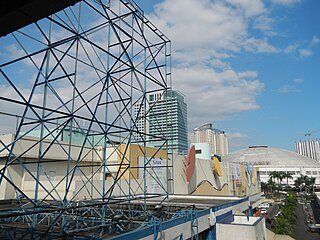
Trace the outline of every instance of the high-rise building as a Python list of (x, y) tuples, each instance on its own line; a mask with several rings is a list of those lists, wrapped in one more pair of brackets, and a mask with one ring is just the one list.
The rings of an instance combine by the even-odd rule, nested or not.
[(224, 131), (222, 131), (218, 129), (213, 129), (212, 124), (206, 124), (198, 128), (195, 128), (191, 135), (191, 143), (210, 143), (211, 149), (211, 155), (215, 155), (223, 156), (229, 153), (228, 139)]
[(309, 140), (307, 141), (299, 141), (295, 143), (295, 146), (296, 152), (304, 156), (306, 156), (320, 162), (320, 140)]
[(145, 141), (146, 139), (147, 127), (145, 126), (146, 124), (146, 113), (144, 109), (144, 105), (140, 102), (136, 102), (138, 103), (134, 104), (134, 118), (136, 119), (135, 123), (137, 123), (134, 130), (138, 131), (134, 134), (136, 140), (131, 142), (138, 142)]
[(187, 124), (187, 105), (185, 102), (185, 96), (178, 91), (169, 90), (164, 93), (154, 93), (148, 95), (147, 126), (149, 137), (149, 145), (156, 147), (161, 147), (164, 143), (163, 139), (170, 139), (165, 143), (169, 145), (168, 146), (168, 151), (175, 153), (185, 153), (188, 149)]

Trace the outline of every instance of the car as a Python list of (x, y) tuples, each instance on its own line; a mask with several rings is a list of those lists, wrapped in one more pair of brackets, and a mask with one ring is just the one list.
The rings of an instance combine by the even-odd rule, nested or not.
[(320, 230), (320, 226), (317, 224), (308, 224), (308, 231), (313, 232), (318, 232), (319, 234)]
[(261, 203), (258, 207), (258, 209), (264, 208), (267, 209), (270, 207), (269, 203)]
[(275, 217), (279, 217), (277, 216), (281, 215), (281, 211), (280, 211), (276, 213)]
[(261, 208), (260, 210), (261, 214), (266, 214), (268, 211), (268, 209), (266, 208)]

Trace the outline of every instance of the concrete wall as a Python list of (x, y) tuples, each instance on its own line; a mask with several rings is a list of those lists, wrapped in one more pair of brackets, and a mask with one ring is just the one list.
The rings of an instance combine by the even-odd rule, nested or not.
[[(37, 138), (29, 137), (25, 137), (18, 140), (15, 144), (13, 151), (14, 156), (19, 156), (20, 158), (31, 159), (38, 159), (39, 153), (39, 146)], [(52, 142), (52, 140), (43, 140), (41, 152), (43, 155), (42, 159), (66, 160), (70, 157), (68, 155), (69, 149), (69, 144), (66, 142), (60, 142), (60, 144), (56, 144), (50, 145)], [(93, 148), (88, 146), (83, 148), (81, 155), (80, 154), (81, 149), (81, 145), (72, 144), (71, 147), (70, 158), (75, 161), (77, 160), (86, 161), (101, 161), (103, 153), (103, 149), (101, 147)], [(3, 141), (5, 145), (10, 145), (13, 140), (13, 134), (9, 134), (7, 135), (1, 135), (0, 137), (1, 141)], [(7, 156), (8, 152), (5, 150), (0, 153), (2, 157)]]
[[(144, 150), (147, 158), (153, 157), (163, 161), (168, 161), (166, 175), (169, 180), (167, 182), (167, 189), (169, 193), (182, 194), (205, 195), (239, 196), (243, 196), (255, 194), (259, 191), (258, 184), (254, 185), (245, 174), (244, 167), (239, 165), (241, 182), (240, 190), (237, 192), (234, 183), (235, 179), (234, 166), (223, 165), (222, 170), (222, 175), (218, 176), (215, 172), (212, 160), (196, 159), (194, 172), (189, 182), (186, 179), (186, 160), (185, 156), (179, 155), (168, 155), (166, 151), (148, 147), (144, 149), (136, 145), (123, 145), (107, 148), (106, 159), (106, 171), (108, 174), (106, 178), (105, 191), (114, 183), (113, 177), (121, 178), (113, 190), (113, 195), (138, 194), (143, 193), (143, 176), (139, 176), (139, 168), (143, 167), (139, 161), (139, 157), (144, 156)], [(68, 161), (68, 155), (69, 147), (67, 143), (56, 144), (50, 145), (50, 141), (43, 141), (43, 152), (50, 146), (49, 149), (41, 160), (40, 169), (40, 184), (38, 185), (39, 193), (38, 198), (53, 199), (64, 199), (66, 192), (66, 181), (72, 180), (67, 197), (69, 199), (81, 199), (100, 198), (103, 187), (103, 152), (102, 148), (92, 149), (86, 147), (79, 158), (81, 146), (77, 145), (72, 145), (70, 156), (73, 161)], [(17, 141), (14, 151), (15, 156), (21, 155), (19, 159), (24, 162), (24, 168), (15, 161), (15, 165), (11, 165), (7, 169), (8, 178), (12, 180), (16, 186), (24, 192), (31, 198), (35, 197), (37, 166), (39, 146), (32, 146), (37, 143), (37, 139), (28, 137)], [(20, 195), (7, 181), (3, 181), (0, 187), (3, 191), (0, 194), (0, 199), (15, 198)], [(5, 135), (0, 138), (8, 144), (12, 141), (13, 135)], [(1, 163), (4, 164), (6, 157), (3, 150)], [(68, 166), (71, 172), (66, 178)], [(119, 176), (115, 176), (120, 166)], [(72, 170), (77, 162), (77, 166), (75, 171)], [(27, 154), (23, 152), (30, 148)], [(131, 185), (131, 190), (129, 187), (129, 181)]]
[[(59, 200), (64, 199), (67, 193), (67, 199), (78, 200), (96, 198), (101, 198), (103, 190), (103, 164), (104, 152), (102, 147), (93, 148), (86, 146), (80, 154), (81, 146), (72, 144), (70, 150), (68, 143), (64, 142), (57, 143), (52, 144), (50, 139), (42, 141), (42, 152), (43, 156), (40, 161), (39, 176), (39, 184), (37, 185), (39, 146), (37, 138), (31, 137), (26, 137), (16, 142), (13, 152), (13, 158), (18, 157), (11, 165), (6, 168), (6, 177), (14, 183), (15, 187), (4, 178), (0, 186), (0, 199), (14, 199), (21, 195), (16, 189), (20, 189), (30, 198), (34, 198), (50, 200), (54, 199)], [(139, 157), (144, 156), (145, 149), (147, 158), (154, 157), (167, 161), (167, 155), (166, 151), (148, 147), (144, 149), (136, 145), (131, 145), (127, 146), (123, 144), (121, 145), (107, 148), (106, 159), (106, 173), (108, 174), (105, 183), (105, 191), (107, 191), (114, 182), (114, 178), (122, 177), (114, 187), (112, 194), (117, 196), (132, 194), (139, 194), (143, 192), (143, 179), (138, 179), (138, 173), (139, 165), (138, 161)], [(15, 135), (9, 134), (0, 136), (1, 141), (6, 145), (10, 145)], [(1, 168), (3, 168), (9, 152), (3, 148), (1, 152), (0, 159)], [(66, 187), (67, 181), (71, 183), (69, 187), (69, 191), (66, 193)], [(167, 175), (171, 178), (172, 174), (168, 169)], [(120, 166), (119, 176), (115, 176)], [(38, 187), (38, 196), (34, 195)], [(19, 164), (19, 161), (23, 162), (23, 166)], [(130, 163), (130, 171), (127, 169)], [(172, 190), (172, 185), (168, 187)]]
[[(222, 176), (215, 175), (213, 161), (209, 160), (196, 158), (194, 172), (189, 182), (186, 179), (186, 157), (174, 155), (174, 166), (173, 170), (174, 174), (174, 192), (177, 194), (209, 195), (232, 196), (245, 196), (257, 194), (261, 191), (259, 181), (258, 183), (257, 174), (258, 168), (253, 168), (252, 176), (246, 172), (246, 166), (241, 164), (221, 163), (222, 167)], [(240, 185), (236, 184), (237, 177), (235, 171), (236, 165), (239, 170)]]
[(173, 161), (174, 185), (174, 193), (178, 194), (211, 195), (229, 195), (227, 178), (226, 174), (220, 177), (213, 173), (213, 164), (212, 160), (196, 159), (194, 172), (189, 182), (187, 182), (186, 177), (186, 157), (179, 155), (175, 155)]
[(266, 235), (265, 222), (264, 217), (250, 217), (248, 221), (246, 216), (235, 216), (234, 222), (230, 224), (225, 224), (217, 223), (216, 226), (217, 240), (223, 240), (227, 239), (238, 240), (250, 239), (259, 240), (264, 240), (266, 239)]

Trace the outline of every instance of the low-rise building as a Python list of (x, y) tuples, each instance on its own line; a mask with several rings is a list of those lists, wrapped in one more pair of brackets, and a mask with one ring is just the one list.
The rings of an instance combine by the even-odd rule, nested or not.
[(266, 182), (270, 179), (270, 173), (275, 171), (280, 172), (285, 172), (291, 175), (293, 178), (286, 179), (282, 179), (282, 184), (287, 184), (287, 180), (289, 185), (293, 186), (296, 179), (302, 175), (307, 175), (315, 178), (315, 187), (320, 187), (320, 163), (310, 158), (301, 155), (297, 153), (286, 150), (274, 148), (270, 148), (266, 146), (254, 146), (229, 154), (222, 158), (222, 162), (228, 162), (248, 164), (252, 166), (259, 167), (259, 173), (261, 181)]
[[(264, 217), (257, 217), (249, 216), (248, 207), (257, 205), (262, 197), (255, 167), (248, 170), (247, 165), (235, 163), (221, 163), (218, 158), (198, 158), (194, 147), (190, 148), (188, 156), (169, 154), (164, 150), (131, 144), (114, 144), (104, 148), (98, 145), (73, 143), (69, 141), (56, 141), (50, 137), (39, 142), (39, 138), (27, 136), (17, 138), (12, 134), (0, 136), (1, 143), (4, 147), (0, 154), (0, 167), (3, 173), (1, 181), (0, 199), (4, 201), (15, 200), (22, 204), (37, 202), (43, 206), (50, 202), (50, 209), (60, 209), (61, 204), (67, 200), (77, 217), (70, 215), (70, 225), (88, 220), (80, 215), (87, 211), (87, 206), (91, 206), (91, 210), (95, 212), (103, 212), (104, 200), (109, 203), (107, 211), (111, 211), (111, 215), (104, 218), (112, 223), (116, 217), (115, 213), (123, 213), (129, 210), (139, 212), (142, 208), (146, 208), (145, 213), (152, 214), (145, 219), (139, 213), (135, 221), (145, 221), (152, 216), (154, 221), (150, 220), (149, 224), (136, 230), (113, 235), (107, 234), (103, 238), (120, 239), (148, 239), (160, 236), (164, 239), (187, 238), (198, 236), (209, 239), (230, 239), (230, 231), (237, 231), (247, 238), (266, 239)], [(49, 219), (54, 219), (54, 214), (37, 214), (40, 225)], [(14, 208), (21, 209), (13, 204), (11, 208), (7, 210), (9, 214), (17, 214)], [(96, 223), (90, 223), (94, 229), (102, 217), (95, 215)], [(14, 224), (9, 216), (7, 221), (4, 215), (1, 219), (10, 224)], [(11, 228), (7, 231), (19, 232), (16, 228)], [(29, 229), (27, 224), (24, 230)], [(157, 209), (161, 209), (161, 213)]]

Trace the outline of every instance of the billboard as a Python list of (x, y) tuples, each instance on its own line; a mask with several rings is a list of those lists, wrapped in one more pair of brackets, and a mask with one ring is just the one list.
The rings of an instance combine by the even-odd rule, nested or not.
[[(155, 194), (162, 194), (167, 192), (167, 175), (166, 160), (159, 158), (146, 158), (142, 156), (143, 157), (139, 157), (139, 179), (141, 179), (145, 178), (146, 180), (146, 192), (150, 194), (154, 193)], [(144, 167), (145, 163), (146, 161), (146, 166)]]

